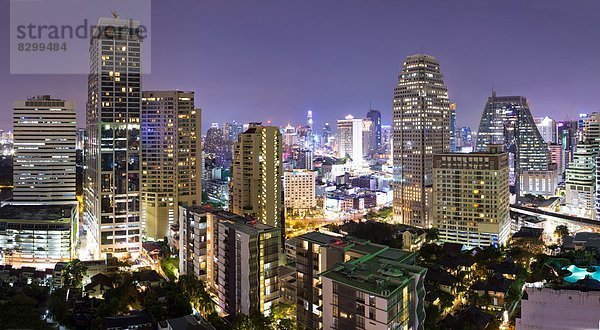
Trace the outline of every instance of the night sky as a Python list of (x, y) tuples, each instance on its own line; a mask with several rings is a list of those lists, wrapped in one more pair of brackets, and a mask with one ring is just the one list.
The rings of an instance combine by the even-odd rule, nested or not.
[[(384, 123), (390, 123), (393, 90), (403, 59), (408, 55), (423, 52), (438, 57), (451, 100), (457, 103), (457, 125), (477, 127), (487, 97), (493, 86), (499, 95), (517, 94), (528, 96), (534, 116), (549, 115), (557, 119), (576, 118), (578, 113), (600, 111), (600, 0), (440, 0), (436, 1), (372, 0), (238, 0), (190, 0), (162, 1), (154, 0), (152, 10), (152, 73), (144, 77), (143, 90), (176, 89), (196, 91), (196, 105), (203, 109), (203, 125), (205, 129), (214, 121), (271, 121), (279, 125), (304, 123), (307, 109), (312, 107), (316, 129), (349, 113), (364, 117), (369, 106), (382, 111)], [(87, 77), (83, 75), (9, 75), (9, 50), (3, 46), (0, 50), (0, 129), (12, 129), (12, 101), (39, 94), (46, 94), (78, 101), (79, 126), (84, 126)], [(3, 45), (8, 44), (9, 1), (0, 1), (1, 37)]]

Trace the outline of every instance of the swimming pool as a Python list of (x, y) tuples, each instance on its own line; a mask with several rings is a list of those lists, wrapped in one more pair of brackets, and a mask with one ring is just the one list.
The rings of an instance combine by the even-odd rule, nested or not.
[(572, 273), (571, 275), (564, 278), (564, 280), (570, 283), (576, 283), (578, 280), (583, 279), (588, 275), (589, 275), (594, 279), (600, 281), (600, 266), (594, 266), (596, 269), (596, 271), (592, 273), (588, 272), (586, 268), (581, 268), (574, 265), (570, 265), (570, 266), (566, 268), (566, 269)]

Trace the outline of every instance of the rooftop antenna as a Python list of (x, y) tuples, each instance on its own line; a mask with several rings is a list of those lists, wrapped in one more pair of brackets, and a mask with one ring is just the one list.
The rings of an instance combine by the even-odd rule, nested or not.
[(119, 19), (119, 13), (118, 15), (117, 11), (113, 10), (111, 12), (113, 16), (113, 18), (118, 19)]

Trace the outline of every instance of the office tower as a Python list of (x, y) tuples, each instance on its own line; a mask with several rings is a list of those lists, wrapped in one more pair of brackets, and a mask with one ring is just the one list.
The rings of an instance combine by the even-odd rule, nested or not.
[(284, 191), (284, 199), (286, 211), (297, 214), (308, 212), (317, 207), (315, 192), (315, 183), (317, 172), (306, 170), (295, 170), (293, 171), (288, 171), (284, 173), (284, 181), (283, 185)]
[(77, 136), (75, 102), (51, 98), (48, 94), (14, 102), (13, 122), (14, 126), (14, 143), (13, 176), (14, 186), (12, 203), (29, 204), (76, 204), (76, 140)]
[[(88, 137), (86, 147), (86, 166), (84, 192), (85, 206), (85, 218), (88, 235), (88, 244), (96, 259), (109, 252), (117, 256), (129, 256), (138, 254), (141, 250), (140, 189), (140, 164), (141, 84), (140, 48), (143, 37), (139, 21), (113, 18), (100, 18), (90, 41), (90, 72), (88, 80), (87, 129)], [(116, 26), (127, 26), (132, 28), (115, 30)]]
[(282, 182), (283, 171), (282, 156), (282, 137), (278, 128), (273, 126), (263, 126), (259, 123), (251, 123), (248, 129), (238, 137), (238, 141), (234, 146), (232, 173), (232, 179), (229, 190), (230, 196), (230, 211), (241, 216), (247, 216), (255, 218), (258, 222), (283, 229), (283, 211), (284, 213)]
[(373, 146), (375, 151), (379, 151), (382, 150), (382, 132), (381, 113), (377, 110), (370, 109), (367, 113), (366, 117), (371, 120), (374, 126), (374, 146)]
[(201, 142), (200, 138), (201, 124), (201, 110), (194, 107), (194, 92), (176, 91), (144, 91), (142, 97), (142, 181), (142, 216), (146, 237), (153, 239), (160, 240), (167, 236), (169, 226), (177, 222), (178, 216), (178, 205), (182, 204), (187, 205), (201, 203)]
[(325, 146), (329, 146), (330, 142), (330, 137), (332, 136), (331, 129), (329, 123), (325, 123), (325, 124), (322, 131), (322, 137), (323, 145)]
[(385, 247), (364, 257), (349, 261), (347, 259), (321, 274), (323, 304), (322, 308), (323, 320), (323, 329), (423, 329), (425, 318), (424, 300), (425, 296), (424, 281), (426, 269), (414, 265), (414, 259), (417, 254)]
[(352, 115), (348, 115), (343, 119), (337, 120), (337, 135), (336, 140), (338, 151), (338, 158), (350, 157), (352, 160), (352, 164), (354, 168), (358, 168), (362, 167), (363, 157), (363, 119), (355, 119)]
[(402, 70), (398, 76), (398, 83), (394, 90), (393, 109), (393, 143), (394, 193), (393, 205), (395, 221), (407, 224), (425, 228), (430, 226), (432, 173), (433, 154), (449, 152), (450, 144), (450, 105), (447, 89), (444, 82), (439, 63), (434, 57), (423, 54), (407, 56), (403, 64)]
[(362, 146), (362, 152), (363, 156), (371, 156), (376, 153), (375, 144), (375, 129), (373, 123), (370, 119), (362, 119), (362, 137), (363, 141)]
[(490, 150), (486, 153), (451, 153), (434, 155), (433, 164), (434, 181), (433, 186), (433, 217), (435, 225), (439, 232), (439, 238), (443, 241), (463, 244), (472, 247), (498, 246), (506, 243), (510, 230), (509, 202), (510, 198), (509, 185), (509, 173), (508, 154), (502, 151), (503, 145), (490, 145)]
[(535, 118), (534, 121), (543, 139), (546, 143), (557, 143), (558, 139), (558, 123), (553, 119), (547, 116), (541, 118)]
[(450, 106), (450, 134), (451, 132), (450, 141), (450, 152), (455, 152), (457, 151), (457, 147), (456, 126), (456, 103), (451, 103)]
[(572, 157), (577, 143), (577, 139), (578, 121), (563, 121), (558, 123), (558, 128), (559, 142), (562, 146), (565, 151), (565, 155), (568, 156), (567, 167), (569, 162), (572, 161)]
[[(481, 119), (475, 147), (475, 152), (485, 152), (490, 144), (503, 144), (509, 154), (509, 163), (511, 170), (511, 185), (514, 184), (518, 196), (531, 192), (527, 191), (519, 191), (522, 185), (520, 181), (524, 171), (533, 171), (538, 172), (530, 177), (542, 175), (547, 176), (556, 176), (555, 171), (549, 170), (548, 165), (550, 161), (548, 148), (535, 124), (530, 112), (528, 103), (526, 98), (521, 96), (497, 96), (494, 91), (486, 104)], [(526, 183), (522, 186), (527, 187), (531, 183)], [(545, 174), (539, 173), (549, 171)]]

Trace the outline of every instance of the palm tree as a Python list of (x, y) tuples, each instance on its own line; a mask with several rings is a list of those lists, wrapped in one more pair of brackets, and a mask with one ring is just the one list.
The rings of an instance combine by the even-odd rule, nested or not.
[(181, 275), (179, 278), (178, 284), (182, 292), (183, 292), (188, 296), (191, 303), (194, 308), (200, 312), (203, 316), (207, 316), (215, 311), (215, 306), (211, 296), (206, 289), (204, 282), (198, 280), (195, 276), (191, 275)]

